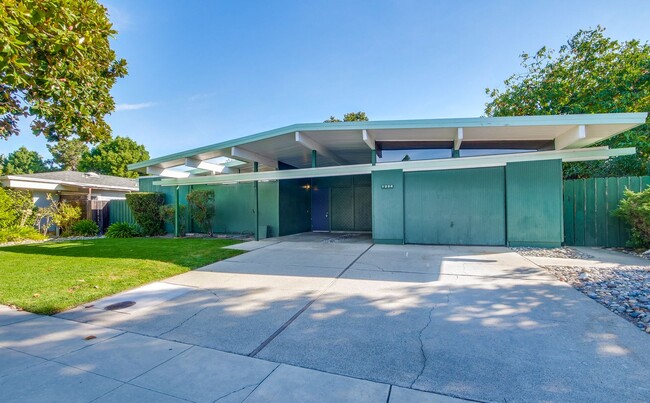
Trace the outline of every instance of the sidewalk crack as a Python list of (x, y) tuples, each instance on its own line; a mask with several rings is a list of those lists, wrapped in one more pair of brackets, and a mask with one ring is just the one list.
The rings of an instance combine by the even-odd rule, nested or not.
[(432, 314), (436, 307), (434, 303), (429, 312), (427, 324), (420, 330), (418, 335), (420, 346), (420, 350), (422, 357), (423, 364), (421, 369), (418, 375), (413, 381), (410, 386), (410, 388), (413, 388), (414, 384), (418, 381), (423, 374), (428, 362), (428, 358), (425, 351), (422, 337), (427, 328), (431, 325), (432, 321)]
[[(211, 306), (205, 306), (198, 311), (193, 314), (174, 327), (164, 332), (159, 334), (157, 337), (161, 337), (181, 327), (186, 323), (198, 315), (202, 312), (210, 307)], [(220, 297), (214, 292), (211, 290), (206, 290), (209, 292), (214, 295), (217, 299), (217, 301), (220, 301)]]

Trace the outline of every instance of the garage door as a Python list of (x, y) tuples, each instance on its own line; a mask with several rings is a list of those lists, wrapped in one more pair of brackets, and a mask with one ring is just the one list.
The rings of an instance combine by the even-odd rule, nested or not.
[(505, 245), (505, 178), (504, 167), (420, 172), (408, 172), (404, 174), (405, 200), (405, 239), (406, 243), (456, 245)]

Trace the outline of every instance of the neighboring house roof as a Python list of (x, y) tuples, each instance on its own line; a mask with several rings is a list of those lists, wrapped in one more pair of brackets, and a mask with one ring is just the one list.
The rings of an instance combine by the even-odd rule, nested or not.
[(8, 175), (0, 177), (3, 185), (10, 187), (15, 187), (31, 189), (52, 190), (70, 190), (74, 188), (89, 189), (87, 188), (129, 192), (138, 190), (138, 185), (136, 179), (118, 177), (114, 176), (72, 171), (56, 171), (54, 172), (47, 172), (30, 174)]
[(272, 171), (278, 168), (279, 161), (297, 168), (310, 168), (312, 150), (318, 153), (318, 167), (330, 167), (371, 163), (371, 149), (380, 154), (382, 149), (433, 148), (524, 148), (540, 150), (567, 150), (585, 147), (645, 123), (647, 113), (616, 113), (612, 114), (598, 114), (437, 119), (296, 124), (228, 141), (180, 152), (138, 163), (129, 165), (129, 169), (167, 177), (185, 178), (200, 175), (246, 173), (253, 171), (253, 162), (257, 162), (261, 171)]

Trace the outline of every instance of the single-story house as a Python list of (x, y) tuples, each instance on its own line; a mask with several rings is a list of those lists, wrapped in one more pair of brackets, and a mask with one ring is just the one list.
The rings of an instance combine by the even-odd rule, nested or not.
[(217, 216), (214, 223), (215, 230), (229, 232), (251, 232), (260, 237), (279, 236), (308, 231), (369, 231), (376, 243), (397, 243), (467, 245), (560, 246), (563, 240), (562, 162), (594, 160), (636, 153), (634, 148), (587, 147), (646, 122), (647, 113), (618, 113), (573, 115), (437, 119), (298, 124), (181, 152), (130, 165), (129, 169), (147, 173), (154, 176), (140, 178), (140, 190), (165, 192), (168, 203), (186, 203), (185, 194), (194, 188), (210, 189), (215, 192)]
[(95, 220), (103, 231), (109, 224), (108, 211), (108, 203), (112, 200), (125, 200), (125, 194), (138, 191), (138, 184), (136, 179), (118, 177), (107, 175), (102, 175), (92, 172), (60, 171), (0, 176), (0, 184), (5, 187), (31, 191), (36, 207), (46, 207), (50, 205), (46, 195), (51, 194), (53, 199), (78, 204), (85, 210), (86, 218)]

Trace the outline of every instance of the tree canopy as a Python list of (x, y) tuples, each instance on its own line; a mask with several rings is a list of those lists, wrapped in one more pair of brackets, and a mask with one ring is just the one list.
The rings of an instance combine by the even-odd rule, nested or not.
[(9, 154), (2, 164), (2, 175), (12, 175), (36, 173), (48, 171), (49, 169), (42, 157), (35, 151), (30, 151), (24, 146)]
[[(345, 114), (343, 118), (343, 122), (363, 121), (367, 121), (369, 120), (365, 112), (350, 112)], [(332, 115), (328, 119), (323, 122), (327, 123), (336, 122), (340, 122), (342, 121)]]
[(103, 117), (114, 110), (115, 104), (110, 92), (117, 78), (124, 77), (127, 73), (125, 60), (117, 58), (110, 46), (109, 39), (116, 34), (109, 20), (106, 8), (94, 0), (3, 0), (0, 6), (0, 99), (0, 139), (19, 134), (19, 118), (30, 116), (34, 118), (31, 127), (35, 135), (43, 135), (50, 141), (57, 141), (75, 136), (86, 142), (96, 142), (110, 138), (111, 130)]
[[(604, 36), (605, 29), (599, 26), (594, 29), (580, 30), (564, 45), (557, 52), (544, 46), (534, 54), (523, 53), (520, 57), (523, 73), (514, 74), (504, 81), (505, 89), (485, 89), (491, 101), (487, 103), (485, 111), (488, 116), (502, 116), (634, 112), (650, 112), (650, 45), (634, 39), (622, 42)], [(612, 147), (637, 147), (637, 156), (620, 157), (604, 161), (593, 161), (582, 163), (572, 163), (565, 165), (565, 178), (598, 176), (646, 175), (650, 153), (650, 127), (645, 125), (618, 135), (596, 145), (608, 145)]]
[(140, 145), (130, 138), (118, 136), (112, 140), (100, 144), (82, 156), (78, 166), (79, 170), (84, 171), (91, 171), (107, 175), (111, 175), (125, 177), (138, 177), (139, 173), (128, 171), (127, 165), (149, 159), (149, 154), (143, 145)]
[(63, 170), (76, 170), (83, 154), (89, 151), (88, 146), (82, 141), (78, 139), (71, 139), (67, 140), (61, 140), (57, 143), (53, 144), (48, 144), (47, 147), (53, 158), (53, 162), (59, 166)]

